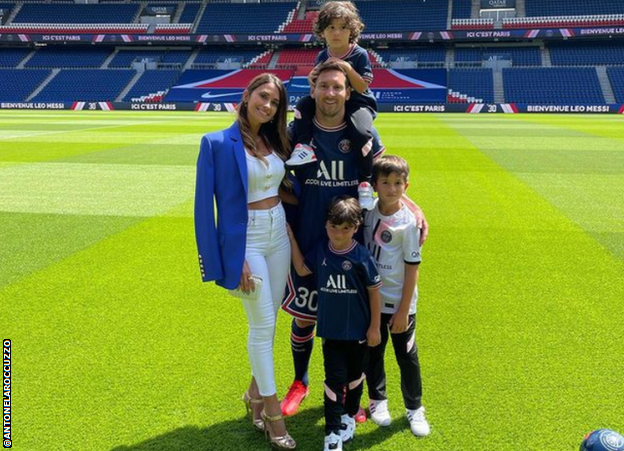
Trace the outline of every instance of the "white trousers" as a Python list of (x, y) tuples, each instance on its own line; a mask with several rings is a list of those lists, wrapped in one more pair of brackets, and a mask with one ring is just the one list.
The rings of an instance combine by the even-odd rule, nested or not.
[(249, 210), (245, 257), (252, 274), (260, 276), (263, 282), (259, 299), (255, 301), (242, 300), (247, 315), (249, 327), (248, 344), (248, 353), (253, 375), (256, 380), (261, 396), (270, 396), (276, 394), (273, 354), (273, 349), (277, 315), (283, 297), (290, 265), (291, 250), (286, 228), (286, 222), (284, 210), (281, 204), (267, 210)]

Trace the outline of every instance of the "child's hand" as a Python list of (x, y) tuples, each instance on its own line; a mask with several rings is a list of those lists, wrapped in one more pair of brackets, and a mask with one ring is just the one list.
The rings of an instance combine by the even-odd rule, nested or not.
[(318, 76), (318, 66), (315, 66), (310, 72), (308, 76), (308, 81), (311, 88), (312, 89), (314, 89), (315, 82)]
[(393, 315), (388, 323), (390, 327), (390, 332), (394, 334), (401, 333), (405, 332), (408, 328), (409, 322), (409, 317), (407, 314), (403, 314), (398, 312)]
[(352, 67), (349, 63), (341, 59), (335, 57), (331, 57), (326, 60), (326, 62), (330, 62), (338, 64), (344, 71), (348, 74)]
[(380, 344), (381, 340), (381, 336), (379, 328), (377, 328), (369, 327), (368, 331), (367, 332), (367, 345), (370, 347), (374, 347)]

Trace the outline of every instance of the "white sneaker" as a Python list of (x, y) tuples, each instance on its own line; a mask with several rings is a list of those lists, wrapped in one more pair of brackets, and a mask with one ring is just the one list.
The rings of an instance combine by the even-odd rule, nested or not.
[(340, 436), (334, 433), (330, 433), (329, 435), (325, 436), (324, 443), (324, 451), (343, 451), (342, 440)]
[(371, 210), (374, 208), (373, 189), (370, 183), (366, 182), (361, 182), (358, 187), (358, 200), (360, 205), (362, 209), (367, 210)]
[(425, 417), (425, 409), (422, 405), (418, 410), (413, 410), (407, 409), (407, 417), (410, 423), (410, 427), (412, 432), (415, 436), (422, 437), (430, 435), (430, 426)]
[(389, 426), (391, 423), (391, 417), (388, 408), (388, 401), (386, 400), (377, 401), (371, 400), (369, 404), (370, 416), (373, 422), (379, 426)]
[(303, 144), (297, 144), (293, 150), (290, 158), (285, 162), (286, 166), (290, 167), (301, 166), (318, 160), (313, 150), (309, 145)]
[(341, 417), (341, 425), (340, 436), (343, 443), (346, 443), (350, 441), (354, 438), (355, 429), (356, 425), (355, 418), (351, 417), (347, 414), (343, 414)]

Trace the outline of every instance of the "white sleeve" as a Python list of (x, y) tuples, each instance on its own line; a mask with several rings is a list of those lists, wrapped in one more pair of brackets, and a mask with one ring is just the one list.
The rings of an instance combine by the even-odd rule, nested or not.
[(419, 243), (420, 239), (420, 230), (415, 223), (410, 223), (405, 230), (403, 238), (403, 243), (404, 259), (405, 263), (412, 264), (421, 263), (421, 248)]

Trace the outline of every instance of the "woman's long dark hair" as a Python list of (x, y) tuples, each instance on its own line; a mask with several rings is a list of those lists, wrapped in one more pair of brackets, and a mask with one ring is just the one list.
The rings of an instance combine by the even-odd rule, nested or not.
[[(278, 89), (280, 95), (279, 102), (275, 116), (272, 120), (261, 125), (259, 132), (260, 136), (267, 141), (270, 148), (285, 162), (290, 156), (291, 148), (286, 129), (287, 123), (287, 93), (283, 83), (278, 77), (270, 73), (263, 73), (253, 78), (246, 89), (249, 97), (258, 88), (263, 85), (269, 83), (273, 83)], [(252, 154), (263, 161), (265, 161), (264, 157), (259, 153), (256, 144), (248, 119), (247, 102), (243, 100), (238, 106), (238, 120), (240, 124), (240, 129), (244, 145)]]

